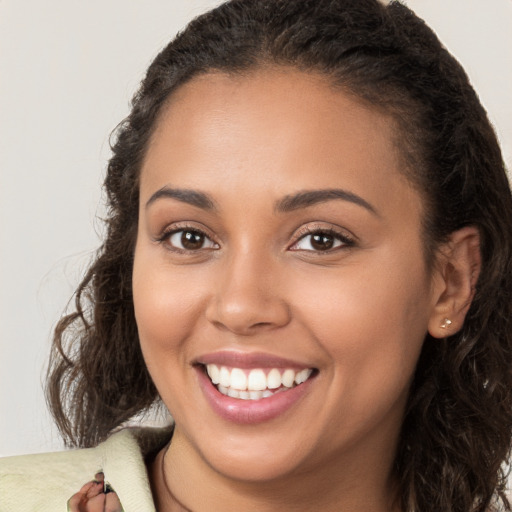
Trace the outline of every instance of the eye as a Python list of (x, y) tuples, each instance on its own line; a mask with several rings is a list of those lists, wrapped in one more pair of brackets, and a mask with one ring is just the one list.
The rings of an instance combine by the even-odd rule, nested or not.
[(293, 250), (324, 252), (331, 251), (340, 247), (349, 246), (354, 246), (354, 241), (345, 235), (338, 233), (331, 229), (315, 229), (307, 228), (307, 233), (299, 238), (297, 242), (296, 241), (290, 249)]
[(195, 229), (179, 229), (181, 230), (176, 230), (166, 235), (167, 242), (172, 248), (184, 251), (195, 251), (203, 249), (217, 249), (219, 245), (214, 242), (204, 233)]

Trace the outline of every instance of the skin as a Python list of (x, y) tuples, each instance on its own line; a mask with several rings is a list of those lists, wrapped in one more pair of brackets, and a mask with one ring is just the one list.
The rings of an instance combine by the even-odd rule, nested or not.
[[(266, 68), (237, 77), (212, 72), (183, 85), (168, 102), (151, 139), (141, 173), (139, 225), (133, 272), (134, 302), (142, 349), (149, 371), (176, 424), (172, 444), (158, 455), (151, 472), (157, 510), (232, 511), (316, 510), (395, 511), (392, 466), (411, 378), (427, 331), (440, 338), (448, 333), (440, 327), (445, 317), (452, 318), (451, 330), (459, 329), (469, 304), (478, 269), (478, 237), (471, 227), (453, 235), (432, 271), (427, 270), (421, 232), (422, 198), (405, 177), (402, 160), (393, 142), (396, 134), (393, 119), (332, 88), (323, 78), (288, 69)], [(199, 387), (194, 361), (202, 355), (221, 350), (265, 353), (292, 359), (319, 371), (306, 394), (283, 415), (256, 425), (239, 425), (223, 419), (212, 410)], [(298, 192), (342, 188), (361, 199), (331, 198), (285, 212), (276, 211), (276, 203)], [(164, 187), (192, 190), (208, 195), (216, 209), (208, 209), (172, 197), (149, 198)], [(202, 230), (207, 236), (204, 247), (188, 251), (179, 250), (180, 236), (165, 236), (165, 231)], [(315, 249), (306, 229), (335, 231), (333, 250)]]
[(104, 473), (96, 473), (95, 480), (86, 484), (76, 493), (71, 497), (67, 504), (68, 512), (123, 512), (121, 504), (115, 492), (109, 492), (105, 493)]

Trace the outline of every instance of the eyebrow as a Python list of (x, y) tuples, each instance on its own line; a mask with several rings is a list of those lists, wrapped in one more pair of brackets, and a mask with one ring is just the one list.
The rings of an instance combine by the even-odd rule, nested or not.
[[(288, 195), (279, 200), (275, 203), (274, 210), (279, 213), (285, 213), (312, 206), (321, 203), (333, 200), (344, 200), (360, 206), (364, 208), (374, 215), (379, 216), (377, 210), (369, 203), (359, 196), (349, 191), (341, 189), (321, 189), (319, 190), (311, 190), (301, 191), (295, 194)], [(214, 211), (218, 210), (214, 200), (208, 195), (202, 192), (189, 189), (180, 189), (164, 186), (153, 194), (146, 203), (146, 208), (159, 199), (164, 198), (168, 198), (177, 200), (205, 210)]]
[(156, 201), (162, 198), (169, 198), (177, 200), (205, 210), (217, 210), (215, 203), (211, 197), (204, 193), (188, 189), (180, 189), (164, 186), (153, 194), (146, 203), (145, 207), (147, 208)]
[(349, 191), (341, 189), (322, 189), (318, 190), (311, 190), (301, 191), (295, 194), (286, 196), (275, 204), (275, 210), (280, 213), (284, 213), (311, 206), (328, 201), (335, 200), (342, 200), (350, 202), (364, 208), (374, 215), (379, 216), (377, 210), (369, 203), (361, 197)]

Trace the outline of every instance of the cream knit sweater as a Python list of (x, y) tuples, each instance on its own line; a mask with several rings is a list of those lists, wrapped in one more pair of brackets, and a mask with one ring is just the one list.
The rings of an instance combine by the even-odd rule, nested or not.
[(93, 480), (96, 473), (103, 471), (106, 480), (117, 494), (125, 512), (155, 512), (144, 459), (147, 454), (155, 451), (169, 440), (171, 434), (169, 429), (132, 428), (122, 430), (112, 435), (108, 440), (94, 448), (73, 450), (52, 453), (10, 457), (0, 459), (0, 512), (66, 512), (68, 500), (85, 484)]

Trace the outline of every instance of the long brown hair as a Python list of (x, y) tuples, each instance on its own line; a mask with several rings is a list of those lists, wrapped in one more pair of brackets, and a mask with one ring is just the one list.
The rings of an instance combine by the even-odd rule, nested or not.
[(133, 308), (131, 284), (132, 262), (137, 230), (139, 169), (160, 110), (173, 91), (196, 75), (214, 70), (238, 74), (267, 63), (320, 73), (330, 78), (333, 84), (394, 115), (400, 129), (396, 143), (407, 164), (407, 176), (420, 191), (425, 202), (424, 235), (426, 255), (433, 262), (436, 247), (452, 232), (466, 225), (476, 225), (481, 233), (482, 271), (471, 307), (461, 331), (442, 341), (426, 338), (413, 383), (396, 456), (396, 470), (402, 507), (417, 512), (482, 512), (500, 503), (510, 510), (504, 494), (506, 476), (502, 466), (509, 453), (512, 425), (512, 199), (498, 143), (485, 112), (460, 65), (442, 46), (432, 31), (408, 9), (396, 1), (386, 6), (375, 0), (233, 0), (196, 19), (156, 57), (134, 98), (130, 115), (118, 128), (105, 183), (109, 208), (105, 241), (75, 294), (75, 310), (63, 318), (56, 327), (47, 386), (48, 402), (65, 439), (72, 445), (91, 447), (132, 416), (149, 408), (159, 397), (142, 358)]

